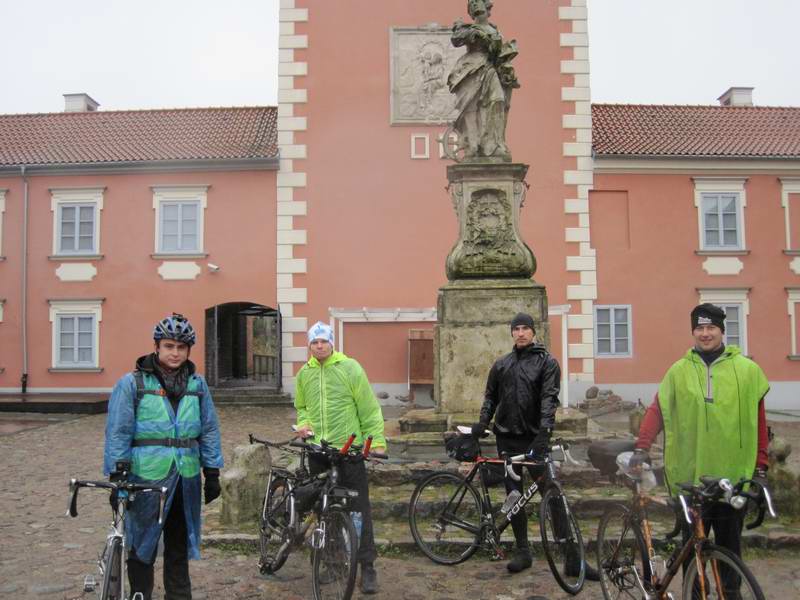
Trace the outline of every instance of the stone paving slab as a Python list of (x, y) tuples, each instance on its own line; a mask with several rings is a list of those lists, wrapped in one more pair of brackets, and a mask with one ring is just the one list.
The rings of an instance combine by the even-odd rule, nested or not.
[[(0, 436), (0, 598), (12, 600), (46, 598), (69, 600), (80, 598), (83, 575), (94, 572), (96, 559), (105, 538), (110, 513), (105, 492), (81, 490), (78, 519), (65, 518), (68, 497), (67, 486), (70, 477), (100, 479), (105, 415), (91, 415)], [(492, 562), (481, 556), (453, 568), (436, 565), (416, 553), (400, 554), (388, 547), (378, 563), (383, 591), (378, 597), (392, 599), (529, 599), (536, 593), (552, 600), (569, 597), (558, 590), (542, 559), (530, 571), (510, 577), (503, 564)], [(204, 559), (191, 564), (196, 599), (310, 598), (310, 581), (307, 556), (300, 554), (292, 557), (276, 579), (262, 578), (257, 571), (255, 554), (233, 542), (221, 547), (204, 549)], [(224, 456), (229, 461), (234, 446), (245, 443), (249, 431), (270, 439), (284, 439), (294, 414), (290, 408), (221, 407), (219, 411), (222, 425)], [(795, 550), (753, 559), (750, 563), (763, 584), (768, 598), (796, 598), (800, 592), (800, 563)], [(772, 529), (772, 538), (781, 544), (797, 531), (788, 527)], [(580, 597), (599, 598), (599, 589), (591, 583)], [(398, 531), (406, 526), (398, 520)]]

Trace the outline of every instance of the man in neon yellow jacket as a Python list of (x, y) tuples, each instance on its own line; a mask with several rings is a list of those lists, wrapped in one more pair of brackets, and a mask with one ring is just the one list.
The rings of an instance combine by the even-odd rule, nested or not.
[[(331, 327), (318, 321), (308, 332), (309, 349), (312, 356), (297, 374), (294, 403), (297, 413), (298, 433), (313, 442), (324, 440), (337, 447), (343, 446), (353, 432), (357, 435), (356, 444), (362, 444), (368, 436), (373, 436), (372, 449), (377, 452), (385, 452), (386, 445), (382, 412), (363, 369), (357, 361), (333, 349), (334, 336)], [(343, 485), (360, 492), (353, 510), (361, 514), (362, 522), (360, 542), (357, 557), (361, 567), (360, 589), (363, 593), (372, 594), (378, 592), (377, 575), (373, 565), (376, 557), (367, 475), (364, 461), (359, 461), (345, 465), (341, 472)], [(329, 466), (312, 456), (311, 470), (318, 473)]]

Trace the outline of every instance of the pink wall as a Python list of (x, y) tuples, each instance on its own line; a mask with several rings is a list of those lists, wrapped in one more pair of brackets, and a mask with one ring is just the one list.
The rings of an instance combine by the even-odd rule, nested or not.
[[(276, 308), (275, 173), (269, 170), (234, 172), (150, 173), (118, 175), (62, 176), (29, 176), (29, 388), (110, 387), (121, 374), (131, 369), (136, 357), (151, 350), (153, 324), (171, 311), (185, 313), (200, 333), (192, 357), (202, 372), (204, 365), (204, 309), (224, 302), (249, 301)], [(204, 240), (207, 259), (190, 259), (202, 266), (202, 273), (193, 281), (163, 281), (157, 271), (163, 260), (150, 258), (154, 250), (153, 186), (168, 185), (208, 185)], [(50, 187), (105, 187), (100, 223), (101, 260), (93, 261), (98, 273), (91, 282), (61, 282), (54, 273), (61, 262), (47, 259), (52, 253), (53, 217)], [(4, 323), (0, 323), (0, 365), (6, 369), (0, 376), (0, 388), (18, 387), (22, 369), (20, 315), (21, 231), (23, 198), (21, 181), (19, 177), (0, 179), (0, 186), (7, 188), (3, 247), (8, 260), (0, 263), (1, 296), (6, 298)], [(51, 373), (51, 328), (48, 299), (74, 299), (103, 298), (99, 345), (102, 374)], [(209, 260), (222, 268), (212, 275), (205, 266)]]
[[(739, 275), (711, 276), (701, 268), (707, 257), (694, 254), (699, 249), (697, 211), (694, 202), (694, 184), (690, 175), (595, 174), (595, 190), (590, 195), (591, 227), (597, 261), (599, 304), (633, 304), (634, 357), (596, 360), (596, 380), (601, 383), (658, 382), (669, 365), (692, 345), (689, 314), (698, 301), (697, 288), (749, 288), (748, 352), (764, 369), (771, 380), (796, 380), (800, 374), (800, 365), (785, 358), (791, 351), (790, 325), (785, 287), (797, 285), (797, 276), (788, 269), (791, 258), (782, 254), (785, 244), (785, 221), (781, 201), (781, 183), (775, 175), (751, 175), (746, 184), (745, 233), (748, 255), (736, 257), (745, 265)], [(620, 237), (628, 228), (621, 205), (627, 196), (630, 246), (620, 242)]]
[[(297, 248), (296, 256), (308, 258), (308, 275), (296, 277), (296, 285), (309, 288), (309, 305), (295, 309), (312, 322), (327, 317), (328, 307), (435, 307), (438, 288), (445, 283), (444, 260), (457, 238), (457, 219), (445, 189), (447, 160), (439, 159), (436, 138), (445, 129), (440, 126), (390, 126), (390, 26), (418, 26), (434, 21), (449, 27), (457, 17), (468, 19), (464, 0), (385, 2), (358, 0), (343, 2), (299, 0), (296, 6), (309, 8), (309, 23), (296, 23), (296, 35), (308, 35), (309, 49), (295, 51), (295, 61), (308, 61), (309, 76), (295, 78), (295, 88), (308, 89), (308, 104), (294, 104), (295, 115), (308, 117), (308, 131), (295, 134), (295, 143), (308, 145), (308, 160), (295, 160), (294, 170), (308, 172), (308, 188), (301, 193), (308, 202), (308, 218), (295, 218), (295, 227), (308, 229), (308, 246)], [(575, 159), (562, 159), (562, 142), (566, 141), (560, 115), (574, 112), (574, 104), (561, 101), (561, 89), (567, 78), (560, 74), (560, 60), (572, 57), (571, 50), (560, 48), (559, 33), (567, 30), (568, 22), (558, 20), (558, 8), (567, 1), (496, 3), (493, 18), (504, 37), (518, 39), (520, 53), (514, 63), (522, 88), (514, 91), (509, 127), (509, 144), (515, 160), (531, 164), (528, 181), (532, 186), (522, 215), (521, 232), (540, 262), (535, 278), (547, 286), (551, 304), (564, 303), (566, 283), (577, 283), (577, 276), (566, 274), (563, 199), (575, 196), (563, 182), (563, 169), (575, 169)], [(395, 354), (405, 351), (408, 325), (386, 334), (384, 325), (368, 325), (363, 338), (346, 349), (362, 362), (373, 381), (405, 382), (405, 363), (385, 361), (384, 350), (390, 346)], [(410, 159), (410, 136), (418, 133), (431, 135), (431, 159)], [(305, 343), (296, 335), (297, 345)]]

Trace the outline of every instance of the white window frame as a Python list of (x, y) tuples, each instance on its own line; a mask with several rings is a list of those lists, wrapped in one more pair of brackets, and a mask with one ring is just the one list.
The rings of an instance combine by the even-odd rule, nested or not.
[[(51, 188), (51, 210), (53, 214), (53, 232), (52, 255), (59, 257), (71, 257), (92, 256), (100, 254), (100, 221), (104, 203), (103, 200), (105, 188)], [(85, 206), (92, 204), (94, 208), (93, 229), (93, 248), (89, 250), (60, 251), (61, 226), (61, 209), (65, 206)]]
[[(155, 256), (192, 256), (205, 255), (204, 236), (204, 216), (207, 205), (207, 198), (208, 184), (199, 186), (153, 186), (153, 207), (155, 215), (155, 229), (154, 252)], [(162, 250), (161, 243), (162, 208), (164, 204), (177, 203), (190, 203), (195, 201), (198, 205), (197, 218), (198, 229), (197, 234), (197, 248), (192, 250)]]
[[(74, 370), (99, 369), (99, 341), (100, 324), (102, 320), (102, 299), (91, 299), (89, 300), (50, 300), (49, 318), (51, 323), (51, 338), (52, 342), (51, 363), (53, 369), (60, 370)], [(87, 317), (92, 317), (93, 321), (93, 354), (91, 362), (83, 363), (61, 363), (59, 359), (60, 337), (60, 317)]]
[[(732, 305), (738, 305), (740, 308), (740, 330), (739, 334), (740, 342), (739, 347), (744, 355), (748, 355), (748, 332), (747, 323), (750, 310), (749, 297), (750, 288), (707, 288), (703, 289), (698, 289), (699, 297), (699, 303), (710, 303), (721, 307), (725, 310), (725, 306)], [(727, 346), (727, 334), (724, 334), (723, 339)]]
[(790, 357), (794, 357), (798, 356), (798, 342), (796, 333), (797, 329), (797, 320), (796, 307), (799, 302), (800, 304), (800, 288), (786, 288), (788, 296), (787, 301), (787, 307), (790, 318), (790, 325), (791, 329), (790, 333), (791, 345), (791, 352)]
[(779, 178), (782, 186), (781, 199), (781, 205), (784, 210), (786, 244), (785, 251), (796, 251), (800, 250), (800, 240), (796, 240), (797, 248), (792, 248), (790, 213), (790, 194), (800, 194), (800, 178)]
[[(617, 304), (613, 305), (594, 305), (594, 345), (595, 357), (601, 359), (628, 358), (633, 357), (633, 340), (632, 317), (632, 305), (628, 304)], [(613, 351), (606, 353), (600, 353), (599, 346), (598, 327), (599, 323), (597, 314), (598, 310), (604, 310), (609, 309), (611, 316), (615, 309), (624, 309), (627, 311), (628, 345), (628, 349), (625, 353)], [(611, 348), (615, 348), (615, 340), (613, 328), (617, 323), (612, 322), (611, 327)]]
[(3, 257), (3, 230), (4, 214), (6, 206), (5, 196), (8, 190), (0, 188), (0, 261)]
[[(695, 188), (694, 201), (698, 216), (699, 250), (712, 253), (740, 252), (746, 251), (745, 222), (745, 214), (744, 210), (747, 204), (745, 185), (747, 178), (729, 178), (693, 177)], [(737, 246), (707, 246), (705, 240), (705, 228), (703, 206), (703, 200), (704, 196), (714, 194), (736, 194)]]

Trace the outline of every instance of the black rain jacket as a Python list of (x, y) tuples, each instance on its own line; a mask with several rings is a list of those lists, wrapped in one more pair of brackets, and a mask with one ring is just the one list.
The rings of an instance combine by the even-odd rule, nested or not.
[(540, 343), (533, 343), (523, 348), (515, 348), (508, 354), (497, 360), (491, 368), (487, 382), (484, 401), (480, 413), (481, 422), (489, 424), (494, 416), (494, 433), (501, 436), (534, 438), (542, 427), (552, 429), (555, 424), (555, 415), (559, 402), (560, 380), (561, 374), (559, 364)]

